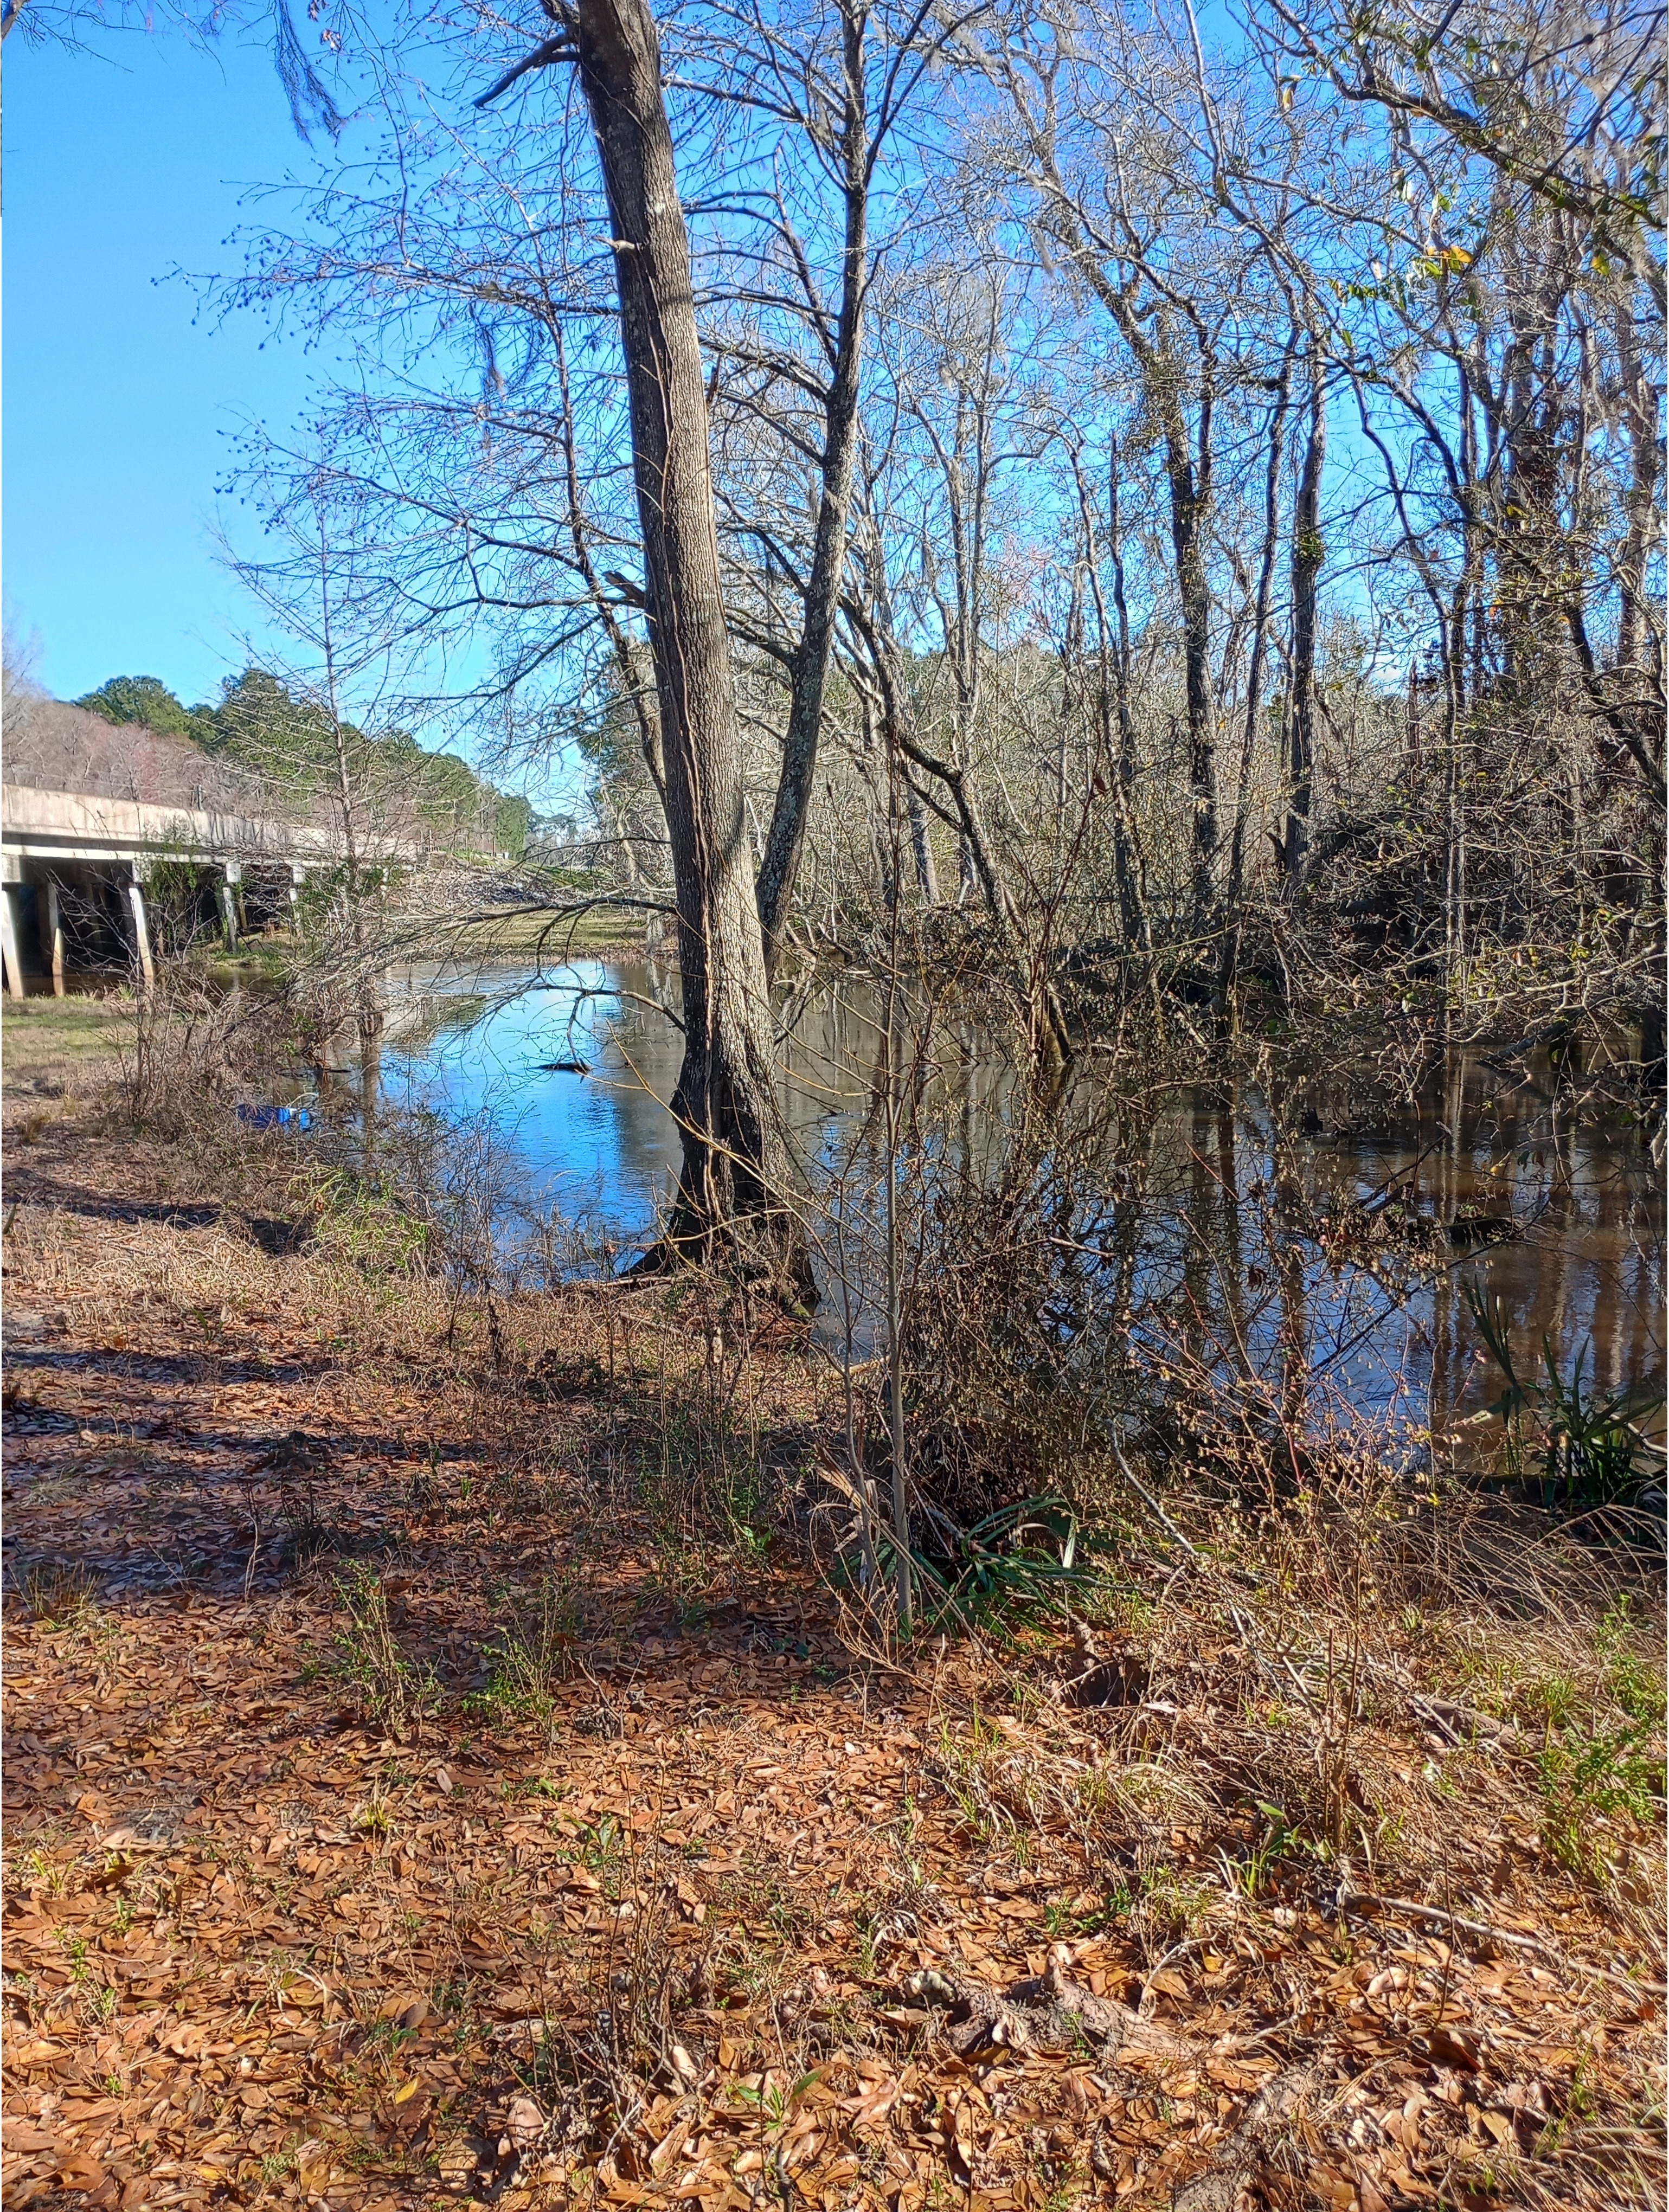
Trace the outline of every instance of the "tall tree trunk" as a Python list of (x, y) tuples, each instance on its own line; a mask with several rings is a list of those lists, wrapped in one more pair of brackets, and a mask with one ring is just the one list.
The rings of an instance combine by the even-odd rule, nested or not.
[(847, 552), (847, 537), (858, 427), (864, 296), (868, 275), (868, 199), (871, 149), (865, 118), (864, 12), (849, 6), (843, 9), (844, 113), (839, 146), (844, 204), (841, 304), (826, 401), (821, 488), (801, 639), (793, 662), (789, 720), (774, 811), (758, 877), (758, 900), (768, 973), (774, 973), (797, 870), (814, 781), (825, 689)]
[(784, 1204), (788, 1165), (775, 1091), (769, 988), (751, 863), (737, 709), (723, 607), (702, 362), (694, 310), (689, 237), (679, 194), (655, 25), (646, 0), (577, 0), (567, 19), (594, 128), (610, 209), (645, 571), (646, 611), (659, 702), (667, 818), (678, 908), (685, 1055), (673, 1103), (682, 1137), (682, 1176), (669, 1241), (673, 1252), (705, 1259), (745, 1224), (794, 1253)]
[(1323, 366), (1318, 349), (1312, 351), (1308, 432), (1294, 507), (1292, 555), (1293, 630), (1286, 827), (1282, 846), (1288, 885), (1295, 893), (1302, 885), (1308, 860), (1313, 777), (1315, 673), (1319, 579), (1325, 552), (1320, 528), (1320, 494), (1325, 457), (1325, 406)]
[[(1182, 620), (1191, 801), (1191, 932), (1198, 939), (1215, 927), (1215, 865), (1218, 840), (1215, 702), (1210, 666), (1210, 597), (1204, 541), (1212, 507), (1215, 453), (1215, 360), (1206, 328), (1197, 310), (1183, 303), (1200, 353), (1197, 390), (1191, 392), (1168, 308), (1160, 309), (1155, 333), (1149, 333), (1130, 286), (1116, 282), (1104, 243), (1093, 234), (1057, 164), (1053, 117), (1033, 118), (1022, 98), (1017, 104), (1028, 129), (1044, 198), (1043, 228), (1052, 242), (1062, 247), (1119, 331), (1140, 371), (1144, 396), (1162, 434), (1169, 499), (1172, 544)], [(1132, 237), (1127, 258), (1131, 270), (1152, 276)], [(1168, 302), (1176, 299), (1162, 279), (1153, 288)]]
[(1629, 675), (1641, 660), (1647, 660), (1649, 688), (1660, 699), (1663, 678), (1660, 651), (1642, 652), (1652, 635), (1652, 605), (1646, 582), (1652, 548), (1660, 535), (1658, 489), (1663, 464), (1657, 432), (1657, 395), (1643, 366), (1638, 335), (1631, 315), (1619, 308), (1614, 318), (1620, 386), (1618, 399), (1628, 436), (1632, 471), (1622, 498), (1628, 527), (1617, 571), (1619, 606), (1617, 635), (1617, 666)]
[(1136, 743), (1130, 692), (1131, 642), (1121, 516), (1121, 468), (1119, 446), (1115, 436), (1109, 444), (1108, 544), (1117, 629), (1112, 652), (1118, 732), (1115, 766), (1115, 857), (1123, 929), (1128, 947), (1140, 947), (1156, 1013), (1160, 1009), (1153, 961), (1153, 935), (1145, 874), (1135, 829)]
[(1210, 668), (1210, 600), (1203, 543), (1209, 493), (1210, 403), (1208, 391), (1201, 399), (1200, 465), (1197, 470), (1176, 380), (1178, 372), (1173, 357), (1162, 362), (1162, 393), (1173, 549), (1182, 616), (1186, 709), (1189, 734), (1189, 776), (1192, 801), (1192, 929), (1197, 937), (1215, 927), (1215, 864), (1218, 838), (1215, 761), (1215, 722)]
[[(639, 734), (640, 750), (665, 815), (665, 775), (659, 726), (640, 675), (633, 643), (594, 565), (581, 485), (573, 405), (563, 325), (558, 319), (551, 325), (561, 401), (560, 445), (564, 469), (568, 521), (574, 562), (604, 627), (623, 694), (633, 710)], [(637, 882), (635, 860), (631, 865), (633, 883)]]
[(1289, 339), (1276, 384), (1267, 433), (1264, 538), (1253, 608), (1241, 746), (1224, 905), (1225, 933), (1218, 981), (1219, 1010), (1233, 1021), (1242, 928), (1246, 830), (1253, 765), (1263, 705), (1263, 672), (1267, 645), (1274, 573), (1278, 550), (1279, 506), (1294, 342)]

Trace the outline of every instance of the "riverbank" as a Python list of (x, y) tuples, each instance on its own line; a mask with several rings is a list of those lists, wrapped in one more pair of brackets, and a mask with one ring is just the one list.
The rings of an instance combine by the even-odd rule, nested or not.
[(1623, 1579), (1556, 1538), (1460, 1524), (1439, 1545), (1375, 1489), (1246, 1534), (1179, 1497), (1074, 1595), (1087, 1626), (1014, 1613), (888, 1650), (839, 1597), (820, 1465), (835, 1449), (840, 1394), (799, 1330), (714, 1310), (694, 1285), (460, 1300), (331, 1213), (283, 1139), (221, 1129), (164, 1146), (69, 1098), (20, 1142), (21, 1098), (7, 1123), (7, 2199), (13, 2205), (322, 2203), (346, 2212), (455, 2202), (866, 2207), (1227, 2204), (1243, 2181), (1273, 2200), (1348, 2206), (1649, 2203), (1661, 2189), (1661, 1684), (1648, 1575)]

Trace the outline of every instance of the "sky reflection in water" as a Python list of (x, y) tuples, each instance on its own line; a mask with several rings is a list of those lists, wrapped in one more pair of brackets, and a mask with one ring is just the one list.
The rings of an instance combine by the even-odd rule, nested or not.
[[(1306, 1144), (1302, 1171), (1311, 1186), (1366, 1196), (1420, 1161), (1422, 1203), (1442, 1218), (1467, 1205), (1514, 1217), (1523, 1231), (1514, 1240), (1432, 1269), (1404, 1309), (1392, 1314), (1367, 1271), (1312, 1262), (1306, 1279), (1313, 1326), (1324, 1349), (1361, 1340), (1334, 1361), (1334, 1382), (1364, 1410), (1460, 1415), (1488, 1405), (1501, 1389), (1460, 1293), (1468, 1278), (1501, 1298), (1514, 1341), (1532, 1367), (1546, 1335), (1565, 1364), (1587, 1340), (1589, 1377), (1602, 1387), (1662, 1374), (1663, 1206), (1660, 1182), (1635, 1132), (1567, 1128), (1545, 1089), (1512, 1091), (1481, 1065), (1422, 1121), (1320, 1135)], [(529, 1200), (630, 1245), (649, 1236), (675, 1182), (679, 1150), (666, 1101), (677, 1079), (681, 1036), (655, 1006), (678, 1006), (675, 975), (637, 962), (586, 960), (562, 968), (411, 969), (394, 977), (383, 1088), (396, 1100), (427, 1103), (455, 1120), (487, 1119), (513, 1152)], [(1269, 1121), (1261, 1100), (1244, 1094), (1232, 1115), (1206, 1098), (1174, 1094), (1154, 1113), (1140, 1278), (1146, 1295), (1162, 1294), (1184, 1263), (1191, 1215), (1240, 1238), (1254, 1361), (1261, 1370), (1279, 1358), (1270, 1297), (1256, 1294), (1278, 1255), (1263, 1243), (1263, 1209), (1246, 1196), (1270, 1173)], [(805, 1158), (826, 1164), (850, 1147), (867, 1106), (879, 1039), (859, 998), (817, 998), (802, 1011), (788, 1050), (789, 1126)], [(964, 1127), (1000, 1129), (1008, 1073), (982, 1063), (978, 1036), (961, 1029)], [(826, 1299), (818, 1331), (832, 1346), (843, 1334), (838, 1314)], [(859, 1355), (875, 1340), (874, 1316), (859, 1317)], [(563, 1060), (587, 1063), (587, 1075), (549, 1070)]]

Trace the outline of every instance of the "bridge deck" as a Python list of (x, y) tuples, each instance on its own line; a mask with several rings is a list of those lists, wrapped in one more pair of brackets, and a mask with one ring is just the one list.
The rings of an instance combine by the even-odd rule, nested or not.
[[(24, 860), (107, 863), (166, 857), (217, 865), (228, 860), (325, 866), (345, 858), (345, 846), (338, 832), (318, 823), (192, 810), (7, 783), (0, 788), (0, 849), (7, 862), (7, 880), (19, 880), (18, 863)], [(418, 848), (397, 840), (369, 838), (361, 856), (373, 864), (418, 860)]]

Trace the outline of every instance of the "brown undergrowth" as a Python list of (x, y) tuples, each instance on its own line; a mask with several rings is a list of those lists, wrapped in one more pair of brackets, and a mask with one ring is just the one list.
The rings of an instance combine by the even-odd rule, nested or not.
[(803, 1331), (682, 1284), (482, 1301), (426, 1278), (393, 1222), (329, 1216), (278, 1138), (152, 1146), (60, 1119), (17, 1156), (7, 1187), (6, 2186), (10, 2204), (637, 2205), (887, 2207), (1271, 2203), (1349, 2208), (1650, 2203), (1661, 2188), (1661, 1696), (1650, 1583), (1529, 1524), (1504, 1532), (1364, 1469), (1261, 1520), (1168, 1498), (1162, 1527), (1130, 1495), (1106, 1501), (1118, 1540), (1062, 1614), (938, 1624), (906, 1650), (856, 1632), (856, 1595), (831, 1576), (819, 1464), (835, 1452), (842, 1411)]

